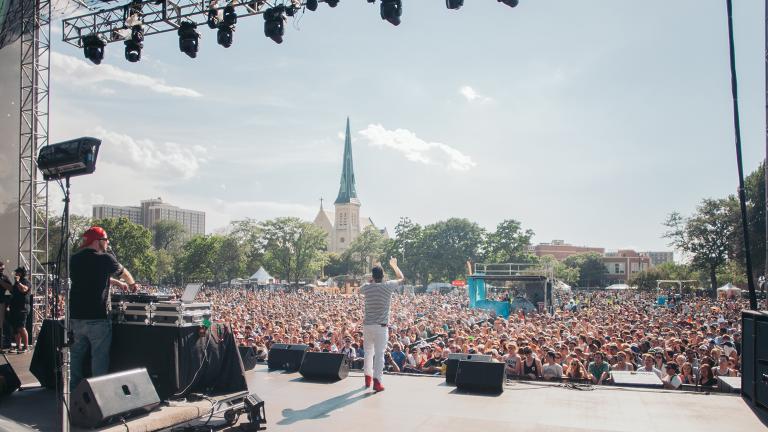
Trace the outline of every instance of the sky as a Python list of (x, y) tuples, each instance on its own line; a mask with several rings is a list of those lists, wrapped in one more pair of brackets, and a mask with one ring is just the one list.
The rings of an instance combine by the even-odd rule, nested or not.
[[(288, 215), (313, 220), (323, 197), (327, 206), (338, 194), (346, 117), (351, 123), (357, 192), (362, 204), (361, 213), (391, 232), (402, 216), (424, 225), (452, 217), (465, 217), (492, 231), (501, 220), (514, 219), (535, 232), (534, 243), (562, 239), (569, 243), (614, 249), (669, 250), (662, 223), (671, 211), (690, 214), (702, 199), (735, 193), (738, 183), (734, 145), (725, 1), (524, 0), (514, 9), (492, 0), (470, 0), (458, 11), (446, 9), (443, 1), (406, 0), (400, 27), (380, 20), (378, 6), (359, 0), (342, 0), (336, 9), (324, 4), (289, 21), (282, 45), (264, 37), (262, 17), (240, 18), (231, 48), (217, 46), (215, 31), (203, 26), (198, 58), (192, 59), (179, 51), (175, 32), (147, 37), (141, 63), (126, 62), (122, 44), (108, 44), (104, 61), (97, 67), (86, 60), (81, 50), (61, 42), (61, 21), (54, 23), (51, 65), (51, 143), (84, 135), (103, 139), (96, 174), (72, 179), (73, 212), (90, 216), (92, 204), (136, 205), (143, 199), (158, 197), (173, 205), (206, 211), (207, 232), (216, 232), (233, 220), (247, 217), (262, 220)], [(764, 17), (761, 2), (735, 2), (734, 19), (745, 171), (755, 170), (765, 154), (765, 112)], [(15, 92), (7, 92), (3, 104), (10, 113)]]

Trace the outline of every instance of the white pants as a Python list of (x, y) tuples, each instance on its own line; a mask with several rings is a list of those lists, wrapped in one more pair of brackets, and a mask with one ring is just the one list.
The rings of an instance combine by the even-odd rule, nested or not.
[(383, 376), (384, 362), (384, 354), (388, 338), (388, 327), (379, 325), (363, 325), (364, 351), (364, 371), (365, 375), (371, 376), (381, 382)]

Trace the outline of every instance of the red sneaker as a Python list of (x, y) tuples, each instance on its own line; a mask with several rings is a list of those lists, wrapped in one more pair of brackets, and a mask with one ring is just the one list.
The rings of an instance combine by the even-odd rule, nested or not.
[(373, 379), (373, 390), (376, 392), (380, 392), (385, 390), (384, 386), (381, 383), (378, 379)]
[(365, 375), (365, 388), (367, 388), (371, 387), (372, 377), (368, 375)]

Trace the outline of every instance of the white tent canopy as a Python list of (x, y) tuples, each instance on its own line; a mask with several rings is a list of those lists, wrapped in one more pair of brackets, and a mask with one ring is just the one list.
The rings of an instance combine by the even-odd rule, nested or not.
[(261, 266), (254, 274), (250, 276), (249, 280), (252, 282), (255, 282), (259, 284), (268, 284), (273, 282), (274, 278)]
[(629, 290), (630, 288), (630, 286), (626, 284), (614, 284), (607, 287), (606, 286), (606, 290)]
[(742, 288), (737, 287), (731, 283), (730, 282), (722, 286), (717, 289), (718, 292), (725, 292), (729, 291), (740, 292)]

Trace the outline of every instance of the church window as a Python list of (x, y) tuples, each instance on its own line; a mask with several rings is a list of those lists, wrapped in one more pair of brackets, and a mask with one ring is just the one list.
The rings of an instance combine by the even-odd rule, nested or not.
[(341, 237), (340, 239), (340, 243), (344, 243), (345, 240), (344, 237)]

